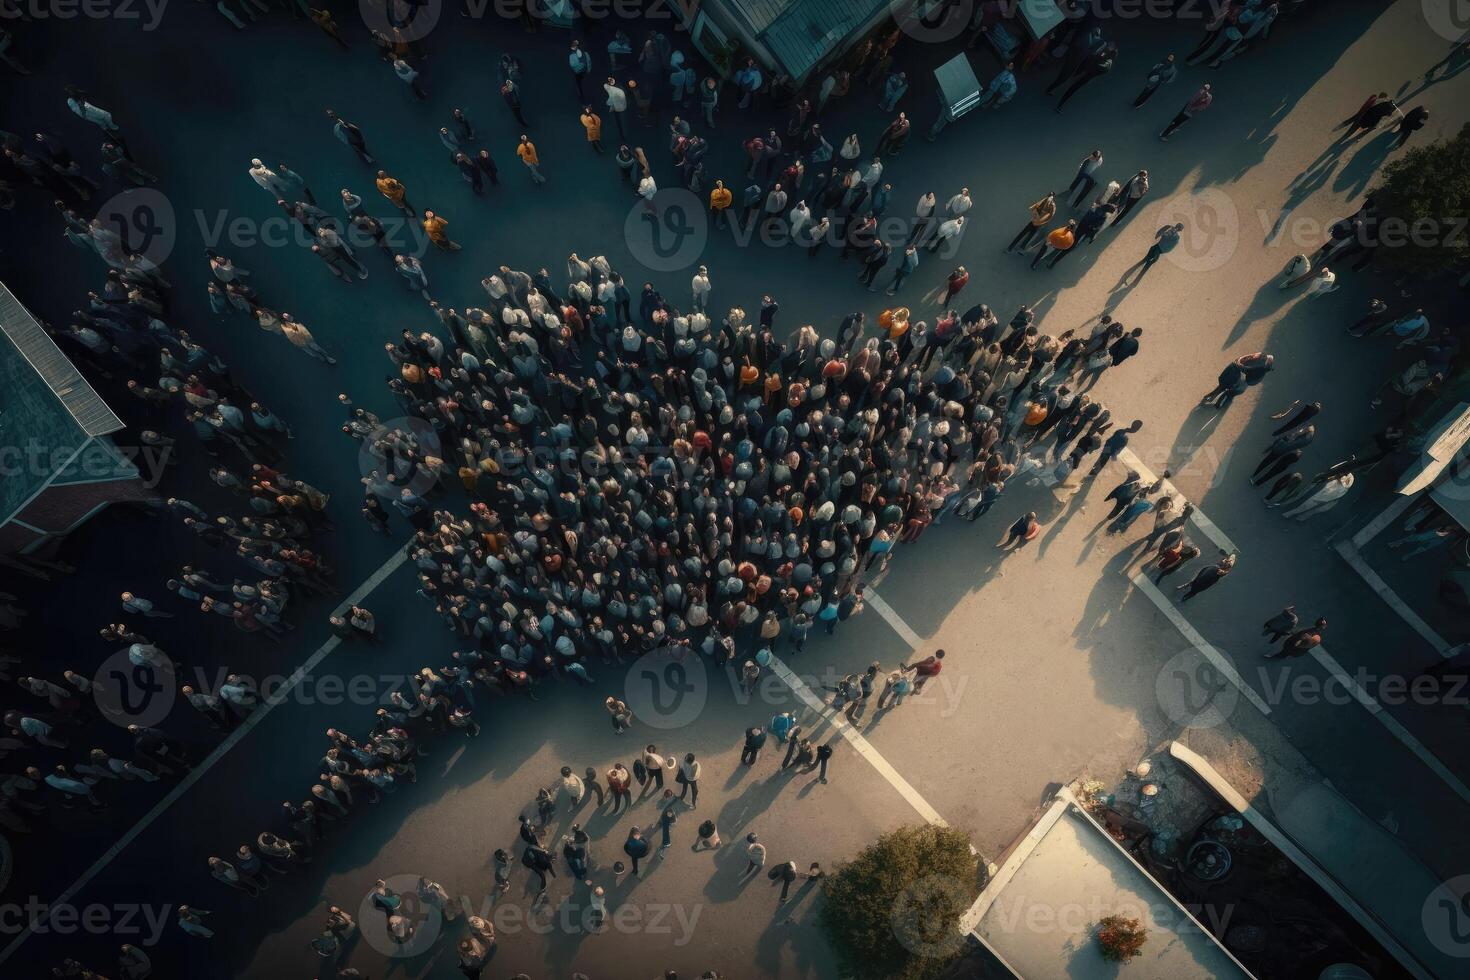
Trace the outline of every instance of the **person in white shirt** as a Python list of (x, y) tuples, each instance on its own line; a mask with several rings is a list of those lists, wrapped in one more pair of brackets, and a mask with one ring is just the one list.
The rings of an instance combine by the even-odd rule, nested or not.
[(627, 106), (627, 98), (626, 91), (617, 85), (613, 77), (609, 77), (603, 87), (607, 96), (606, 104), (617, 126), (620, 138), (625, 138), (623, 121)]
[(972, 206), (972, 200), (970, 196), (968, 186), (963, 188), (946, 203), (946, 212), (952, 218), (965, 214)]
[(701, 766), (696, 758), (693, 752), (687, 754), (680, 764), (677, 780), (681, 784), (680, 801), (684, 800), (686, 793), (692, 794), (689, 805), (691, 809), (697, 808), (698, 788), (698, 782), (701, 772)]
[(927, 246), (930, 252), (936, 251), (939, 247), (952, 239), (957, 240), (964, 228), (966, 221), (966, 217), (960, 216), (946, 221), (940, 224), (932, 242)]
[(693, 306), (696, 311), (703, 311), (707, 309), (712, 286), (707, 267), (701, 265), (691, 282)]

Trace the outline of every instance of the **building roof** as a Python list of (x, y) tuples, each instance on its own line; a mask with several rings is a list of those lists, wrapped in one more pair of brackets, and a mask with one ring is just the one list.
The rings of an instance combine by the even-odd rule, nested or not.
[(746, 20), (751, 30), (769, 49), (787, 73), (800, 80), (842, 41), (873, 18), (876, 13), (888, 5), (886, 0), (729, 0), (730, 6)]
[(96, 393), (39, 324), (4, 285), (0, 284), (0, 407), (0, 522), (6, 521), (54, 480), (93, 438), (121, 430), (125, 426)]
[(1252, 976), (1226, 949), (1134, 860), (1063, 790), (1043, 817), (992, 878), (962, 923), (1019, 978), (1067, 977), (1071, 980), (1117, 980), (1120, 966), (1102, 959), (1094, 933), (1098, 919), (1117, 913), (1139, 919), (1148, 934), (1140, 954), (1123, 968), (1128, 980), (1227, 980)]

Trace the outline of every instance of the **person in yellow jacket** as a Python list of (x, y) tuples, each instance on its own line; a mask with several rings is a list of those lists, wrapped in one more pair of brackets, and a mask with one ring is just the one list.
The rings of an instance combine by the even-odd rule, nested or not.
[(544, 184), (546, 180), (539, 170), (539, 157), (535, 146), (526, 134), (522, 134), (515, 153), (521, 160), (531, 175), (534, 184)]
[(1046, 196), (1029, 206), (1030, 218), (1028, 222), (1007, 247), (1006, 252), (1020, 251), (1024, 252), (1055, 216), (1056, 212), (1056, 201), (1054, 192), (1049, 192)]
[(422, 225), (426, 234), (432, 243), (441, 250), (452, 251), (460, 250), (461, 246), (450, 239), (445, 230), (448, 224), (447, 220), (429, 210), (425, 210)]
[(1069, 219), (1066, 223), (1049, 233), (1031, 262), (1030, 267), (1034, 270), (1043, 257), (1050, 256), (1049, 268), (1054, 267), (1075, 244), (1075, 230), (1078, 222)]
[(597, 153), (601, 154), (603, 150), (601, 143), (601, 129), (602, 121), (590, 106), (586, 106), (579, 119), (585, 130), (588, 142)]
[(714, 216), (714, 221), (717, 226), (724, 220), (733, 202), (732, 192), (724, 185), (722, 180), (716, 180), (715, 184), (709, 195), (709, 206)]
[(378, 170), (376, 178), (376, 187), (384, 197), (409, 216), (416, 216), (416, 212), (406, 198), (406, 188), (397, 180), (382, 170)]

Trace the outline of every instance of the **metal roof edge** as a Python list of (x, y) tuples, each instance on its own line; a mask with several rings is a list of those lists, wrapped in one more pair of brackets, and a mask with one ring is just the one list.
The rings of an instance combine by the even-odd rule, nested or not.
[[(47, 386), (85, 435), (93, 438), (118, 432), (127, 426), (111, 409), (25, 306), (4, 283), (0, 281), (0, 330)], [(6, 302), (13, 303), (29, 324), (12, 323), (12, 318), (4, 315)], [(96, 420), (90, 423), (78, 414), (73, 399), (91, 406)], [(55, 365), (48, 369), (38, 362), (48, 357), (58, 358), (61, 366)]]

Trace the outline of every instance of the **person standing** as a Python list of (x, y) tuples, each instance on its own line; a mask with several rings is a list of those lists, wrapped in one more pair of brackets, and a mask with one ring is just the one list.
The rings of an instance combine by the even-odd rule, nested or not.
[(1172, 83), (1178, 77), (1178, 70), (1175, 61), (1175, 55), (1171, 53), (1166, 56), (1165, 60), (1154, 65), (1150, 69), (1145, 81), (1145, 85), (1133, 102), (1133, 108), (1140, 108), (1149, 101), (1158, 89), (1164, 85)]
[(1116, 46), (1106, 43), (1103, 47), (1086, 59), (1075, 78), (1060, 99), (1054, 109), (1057, 114), (1061, 114), (1066, 103), (1087, 84), (1111, 72), (1115, 64)]
[(1213, 103), (1213, 95), (1210, 83), (1205, 83), (1187, 102), (1184, 106), (1159, 135), (1160, 141), (1168, 141), (1175, 132), (1191, 119), (1208, 109)]
[(584, 128), (587, 140), (597, 154), (602, 154), (603, 150), (601, 143), (601, 130), (602, 122), (599, 116), (593, 112), (591, 106), (585, 106), (579, 120)]
[(627, 139), (624, 123), (627, 106), (627, 95), (625, 90), (617, 85), (615, 79), (609, 76), (603, 86), (606, 97), (606, 105), (614, 120), (620, 139)]
[(746, 850), (748, 862), (746, 867), (741, 874), (742, 878), (751, 877), (762, 869), (766, 860), (766, 849), (759, 841), (757, 834), (753, 832), (746, 835), (747, 846)]
[[(1035, 512), (1029, 512), (1016, 520), (1009, 528), (1007, 537), (995, 546), (999, 550), (1019, 550), (1036, 537), (1040, 526)], [(1017, 545), (1015, 549), (1010, 549), (1013, 544)]]
[(895, 295), (905, 282), (912, 274), (919, 264), (918, 248), (913, 244), (909, 244), (905, 248), (899, 262), (893, 279), (886, 291), (887, 295)]
[(1124, 184), (1121, 193), (1119, 209), (1112, 221), (1113, 226), (1119, 225), (1130, 211), (1138, 205), (1147, 194), (1150, 188), (1148, 170), (1141, 170)]
[(515, 153), (525, 166), (532, 178), (533, 184), (538, 185), (546, 183), (546, 179), (541, 173), (539, 167), (540, 162), (536, 147), (529, 139), (528, 135), (522, 134)]
[(766, 743), (767, 737), (766, 730), (760, 726), (753, 726), (745, 730), (743, 746), (740, 762), (744, 765), (754, 765), (758, 758), (760, 751)]
[(518, 123), (527, 130), (532, 127), (525, 118), (519, 92), (519, 86), (514, 80), (507, 78), (503, 83), (500, 90), (502, 98)]
[(568, 58), (568, 64), (572, 74), (575, 87), (579, 101), (586, 102), (584, 83), (591, 67), (591, 59), (589, 54), (581, 48), (579, 40), (573, 39), (570, 45), (570, 52)]
[(1029, 206), (1030, 218), (1027, 224), (1013, 239), (1005, 250), (1007, 253), (1026, 250), (1056, 214), (1056, 195), (1050, 191), (1046, 196)]
[(961, 265), (956, 267), (947, 278), (946, 285), (946, 291), (939, 305), (946, 308), (951, 300), (960, 293), (968, 283), (970, 277), (965, 267)]
[(823, 784), (829, 783), (827, 774), (829, 761), (834, 752), (830, 741), (817, 747), (816, 752), (816, 759), (819, 770), (819, 782)]
[(409, 87), (417, 99), (421, 101), (426, 100), (428, 96), (419, 79), (419, 72), (406, 61), (399, 57), (393, 57), (391, 65), (396, 76)]
[(1065, 224), (1050, 232), (1037, 250), (1030, 265), (1030, 269), (1035, 269), (1043, 258), (1050, 256), (1049, 268), (1055, 266), (1065, 254), (1073, 248), (1076, 242), (1077, 221), (1069, 219)]
[[(1069, 207), (1076, 209), (1097, 184), (1096, 173), (1103, 163), (1104, 157), (1101, 149), (1095, 149), (1080, 163), (1076, 175), (1066, 191), (1069, 196)], [(1077, 191), (1074, 197), (1072, 191)]]
[(422, 226), (430, 241), (439, 249), (445, 251), (457, 251), (461, 249), (460, 245), (449, 238), (445, 230), (448, 224), (447, 220), (431, 211), (425, 210)]
[(1267, 658), (1275, 658), (1285, 656), (1293, 657), (1303, 655), (1320, 646), (1327, 624), (1326, 618), (1318, 618), (1313, 625), (1291, 633), (1286, 639), (1279, 650), (1263, 654)]
[(1279, 613), (1265, 621), (1262, 627), (1262, 635), (1266, 637), (1268, 643), (1275, 643), (1292, 633), (1297, 627), (1299, 621), (1294, 605), (1288, 605)]
[(640, 860), (647, 856), (650, 850), (650, 845), (644, 838), (638, 826), (632, 826), (623, 846), (623, 851), (631, 860), (631, 872), (636, 877), (641, 876), (640, 867)]
[(390, 176), (384, 170), (378, 170), (375, 183), (377, 190), (408, 217), (416, 217), (417, 213), (406, 197), (406, 188), (396, 179)]
[(693, 752), (687, 753), (683, 761), (680, 765), (676, 779), (681, 785), (679, 799), (683, 801), (687, 793), (690, 797), (689, 808), (697, 808), (698, 792), (698, 783), (701, 773), (701, 765), (697, 760)]

